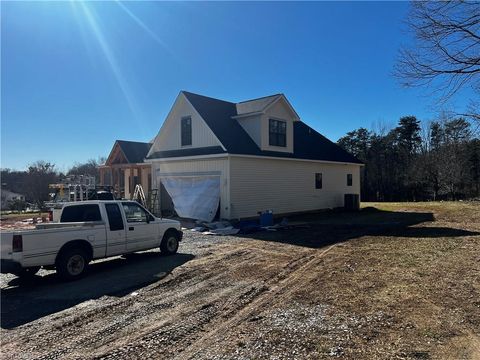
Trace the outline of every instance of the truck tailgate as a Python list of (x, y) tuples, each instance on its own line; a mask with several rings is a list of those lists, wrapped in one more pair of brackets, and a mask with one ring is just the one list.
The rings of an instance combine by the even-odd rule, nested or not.
[(12, 258), (12, 243), (13, 233), (11, 232), (1, 232), (0, 235), (0, 258), (3, 260), (11, 260)]

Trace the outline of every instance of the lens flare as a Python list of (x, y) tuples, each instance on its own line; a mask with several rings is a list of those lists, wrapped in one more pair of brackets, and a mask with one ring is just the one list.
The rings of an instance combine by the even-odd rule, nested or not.
[(120, 67), (112, 50), (105, 36), (100, 27), (95, 15), (83, 1), (79, 3), (84, 14), (88, 25), (92, 33), (97, 41), (104, 56), (107, 61), (114, 76), (125, 98), (129, 108), (132, 114), (138, 122), (140, 118), (140, 113), (135, 101), (134, 97), (126, 80), (121, 71)]
[(169, 48), (166, 43), (159, 38), (158, 35), (148, 28), (146, 24), (134, 14), (121, 2), (117, 0), (116, 2), (125, 13), (133, 19), (136, 23), (138, 25), (154, 40), (172, 55), (172, 51)]

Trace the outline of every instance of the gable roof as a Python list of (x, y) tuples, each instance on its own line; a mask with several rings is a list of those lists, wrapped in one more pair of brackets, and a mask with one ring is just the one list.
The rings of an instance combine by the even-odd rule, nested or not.
[[(234, 103), (183, 91), (182, 92), (217, 137), (228, 153), (233, 154), (303, 159), (362, 164), (358, 159), (301, 121), (294, 121), (294, 146), (293, 153), (270, 151), (262, 151), (234, 117), (238, 115), (238, 105), (243, 103)], [(224, 152), (218, 146), (209, 148), (191, 149), (157, 152), (150, 155), (149, 159), (158, 158), (177, 157), (197, 155), (216, 154)], [(284, 95), (278, 94), (267, 97), (245, 102), (243, 104), (250, 102), (248, 109), (257, 109), (263, 106), (262, 110)]]
[(237, 121), (231, 118), (237, 115), (236, 108), (236, 104), (229, 102), (183, 91), (183, 93), (207, 124), (227, 151), (231, 153), (248, 153), (253, 148), (259, 148), (254, 141)]
[(259, 112), (263, 111), (266, 108), (272, 103), (278, 99), (283, 95), (281, 94), (277, 94), (273, 95), (250, 100), (240, 102), (236, 104), (237, 115), (241, 115)]
[(120, 147), (126, 158), (129, 163), (142, 163), (147, 155), (152, 145), (151, 143), (138, 142), (119, 140), (115, 141)]

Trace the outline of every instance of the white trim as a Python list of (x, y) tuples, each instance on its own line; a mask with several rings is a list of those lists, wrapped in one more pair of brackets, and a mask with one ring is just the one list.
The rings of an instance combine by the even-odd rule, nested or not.
[(340, 162), (321, 160), (304, 159), (296, 158), (275, 157), (267, 156), (248, 155), (238, 154), (228, 154), (230, 158), (231, 157), (238, 157), (253, 158), (260, 159), (281, 160), (295, 161), (306, 162), (310, 162), (325, 163), (334, 164), (347, 165), (351, 165), (364, 166), (364, 164), (353, 163), (347, 162)]
[(164, 120), (157, 134), (154, 139), (151, 147), (150, 148), (149, 152), (148, 152), (146, 157), (147, 157), (154, 153), (153, 149), (156, 142), (156, 140), (159, 136), (162, 130), (165, 125), (166, 120), (167, 120), (175, 107), (180, 98), (180, 95), (183, 95), (185, 97), (182, 91), (180, 91), (175, 100), (170, 110)]
[[(191, 103), (186, 95), (185, 95), (182, 90), (182, 92), (181, 92), (188, 104), (190, 104), (196, 113), (199, 117), (204, 123), (207, 128), (210, 129), (210, 130), (215, 138), (221, 146), (224, 151), (226, 151), (226, 149), (222, 143), (218, 138), (214, 131), (211, 129), (207, 123), (203, 118), (198, 112), (196, 108)], [(193, 135), (192, 137), (192, 142), (193, 140)]]
[(150, 164), (145, 161), (141, 163), (124, 163), (118, 164), (106, 165), (102, 164), (97, 166), (97, 168), (105, 168), (122, 167), (126, 167), (126, 168), (134, 166), (147, 166)]
[(194, 172), (189, 172), (169, 173), (161, 173), (160, 169), (157, 169), (156, 173), (155, 175), (161, 179), (163, 178), (170, 177), (197, 177), (201, 176), (210, 177), (216, 176), (214, 177), (219, 177), (222, 175), (221, 171), (214, 171)]
[(178, 157), (165, 158), (149, 159), (145, 159), (145, 162), (151, 163), (160, 162), (181, 161), (196, 160), (202, 159), (223, 158), (227, 158), (229, 154), (227, 153), (220, 153), (222, 154), (201, 155), (190, 156)]
[(228, 157), (226, 162), (226, 166), (227, 170), (226, 169), (226, 174), (224, 174), (225, 178), (225, 182), (224, 187), (225, 185), (227, 190), (226, 193), (227, 195), (225, 201), (226, 204), (219, 203), (221, 204), (219, 205), (224, 207), (223, 208), (226, 213), (228, 219), (230, 219), (231, 213), (231, 164), (230, 157)]
[(199, 155), (195, 156), (175, 157), (169, 158), (151, 159), (147, 159), (144, 161), (150, 163), (159, 162), (180, 161), (199, 160), (203, 159), (222, 158), (239, 157), (259, 159), (282, 160), (292, 161), (309, 162), (323, 163), (334, 164), (349, 165), (366, 166), (362, 164), (347, 162), (341, 162), (321, 160), (304, 159), (296, 158), (277, 157), (267, 156), (249, 155), (239, 154), (221, 153), (223, 154)]
[(254, 112), (251, 112), (238, 115), (233, 116), (230, 118), (234, 119), (246, 117), (260, 115), (266, 113), (263, 111), (258, 111)]
[[(190, 115), (185, 115), (180, 117), (180, 145), (182, 149), (185, 148), (193, 147), (193, 125), (192, 116)], [(183, 127), (183, 120), (185, 119), (189, 119), (190, 121), (190, 140), (191, 142), (192, 143), (183, 145), (182, 143)]]
[[(292, 154), (293, 152), (293, 145), (292, 147), (292, 151), (288, 151), (288, 125), (287, 127), (288, 120), (282, 119), (278, 117), (270, 116), (266, 118), (268, 122), (267, 127), (267, 131), (268, 135), (267, 137), (268, 143), (268, 147), (264, 147), (265, 150), (270, 151), (276, 151), (274, 150), (270, 150), (267, 148), (275, 148), (279, 149), (279, 151)], [(277, 145), (271, 145), (270, 142), (270, 120), (285, 123), (285, 146)], [(293, 132), (293, 128), (292, 126), (292, 130)], [(292, 139), (293, 141), (293, 137), (292, 135)]]
[[(218, 142), (224, 151), (226, 151), (226, 149), (220, 141), (215, 133), (208, 125), (201, 115), (198, 112), (188, 99), (188, 98), (183, 91), (180, 91), (175, 100), (170, 110), (164, 120), (160, 129), (155, 137), (151, 147), (146, 157), (153, 155), (154, 151), (154, 147), (156, 140), (160, 135), (166, 123), (166, 121), (170, 116), (182, 96), (185, 99), (186, 103), (190, 105), (193, 109), (196, 115), (202, 120), (204, 124), (211, 132), (214, 137)], [(183, 147), (182, 144), (180, 149), (193, 147), (193, 145), (185, 145)], [(192, 133), (192, 144), (193, 144), (193, 132)], [(193, 116), (191, 115), (183, 115), (186, 116)], [(192, 130), (193, 131), (193, 127)], [(181, 144), (181, 140), (180, 143)]]
[(294, 109), (293, 107), (283, 93), (279, 97), (267, 105), (263, 110), (263, 112), (265, 112), (271, 107), (275, 104), (281, 99), (283, 99), (287, 106), (294, 115), (295, 120), (299, 121), (300, 119), (300, 118), (297, 113)]

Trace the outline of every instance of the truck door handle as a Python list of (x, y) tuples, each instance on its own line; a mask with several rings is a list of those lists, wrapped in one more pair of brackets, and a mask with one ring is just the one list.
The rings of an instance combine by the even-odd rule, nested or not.
[(134, 227), (129, 227), (129, 231), (133, 231), (134, 229)]

